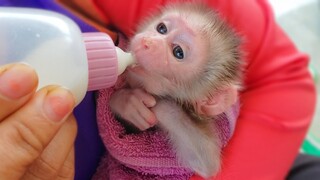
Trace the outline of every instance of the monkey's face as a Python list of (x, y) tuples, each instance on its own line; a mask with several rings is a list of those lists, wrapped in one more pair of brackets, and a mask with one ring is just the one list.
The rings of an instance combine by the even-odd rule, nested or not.
[[(177, 86), (182, 86), (186, 83), (193, 81), (199, 72), (205, 64), (206, 56), (208, 49), (205, 38), (199, 33), (195, 20), (185, 15), (178, 14), (173, 12), (174, 13), (167, 13), (159, 18), (154, 20), (143, 30), (135, 36), (133, 38), (130, 45), (130, 48), (137, 60), (138, 65), (129, 68), (129, 74), (131, 77), (131, 81), (139, 82), (147, 91), (159, 95), (166, 95), (164, 94), (175, 90)], [(164, 92), (164, 87), (168, 92)]]

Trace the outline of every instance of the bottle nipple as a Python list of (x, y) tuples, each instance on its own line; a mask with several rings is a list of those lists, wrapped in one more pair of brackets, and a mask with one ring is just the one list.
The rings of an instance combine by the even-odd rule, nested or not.
[(118, 75), (122, 74), (128, 66), (129, 66), (135, 63), (135, 61), (134, 56), (130, 53), (125, 52), (121, 49), (117, 47), (116, 46), (116, 51), (118, 59)]

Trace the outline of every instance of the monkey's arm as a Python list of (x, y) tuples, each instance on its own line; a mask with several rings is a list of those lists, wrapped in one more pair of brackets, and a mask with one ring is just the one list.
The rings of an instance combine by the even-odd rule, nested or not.
[[(180, 106), (172, 102), (164, 100), (161, 100), (157, 102), (156, 106), (151, 109), (155, 114), (159, 122), (158, 124), (167, 134), (170, 142), (178, 158), (182, 164), (190, 168), (202, 176), (207, 178), (216, 174), (220, 167), (220, 154), (221, 150), (220, 141), (214, 132), (212, 131), (208, 133), (207, 129), (201, 128), (193, 123), (193, 122)], [(207, 127), (209, 130), (213, 130), (211, 128)]]
[(156, 124), (156, 119), (154, 115), (149, 108), (154, 106), (156, 103), (155, 98), (147, 93), (141, 89), (135, 89), (123, 88), (114, 93), (111, 97), (110, 102), (110, 106), (113, 112), (119, 116), (124, 120), (128, 121), (128, 123), (133, 125), (141, 130), (148, 129)]

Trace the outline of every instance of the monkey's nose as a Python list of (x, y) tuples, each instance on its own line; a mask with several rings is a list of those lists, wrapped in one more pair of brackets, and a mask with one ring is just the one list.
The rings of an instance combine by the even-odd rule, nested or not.
[(149, 49), (152, 43), (152, 41), (148, 38), (143, 38), (142, 40), (142, 44), (145, 49)]

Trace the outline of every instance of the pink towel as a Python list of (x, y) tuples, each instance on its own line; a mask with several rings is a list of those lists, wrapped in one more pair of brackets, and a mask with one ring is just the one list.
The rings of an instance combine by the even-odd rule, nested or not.
[[(188, 179), (193, 175), (193, 171), (180, 165), (166, 138), (166, 135), (159, 129), (154, 129), (135, 134), (126, 134), (125, 128), (114, 118), (109, 106), (109, 99), (114, 90), (115, 89), (106, 89), (99, 92), (97, 100), (97, 114), (99, 131), (107, 151), (106, 155), (102, 159), (99, 167), (93, 179), (113, 179), (118, 180), (147, 179), (172, 179), (176, 180), (183, 179)], [(219, 136), (224, 147), (226, 145), (232, 135), (237, 117), (239, 112), (239, 104), (237, 103), (231, 108), (229, 112), (225, 113), (215, 122), (219, 128)]]

